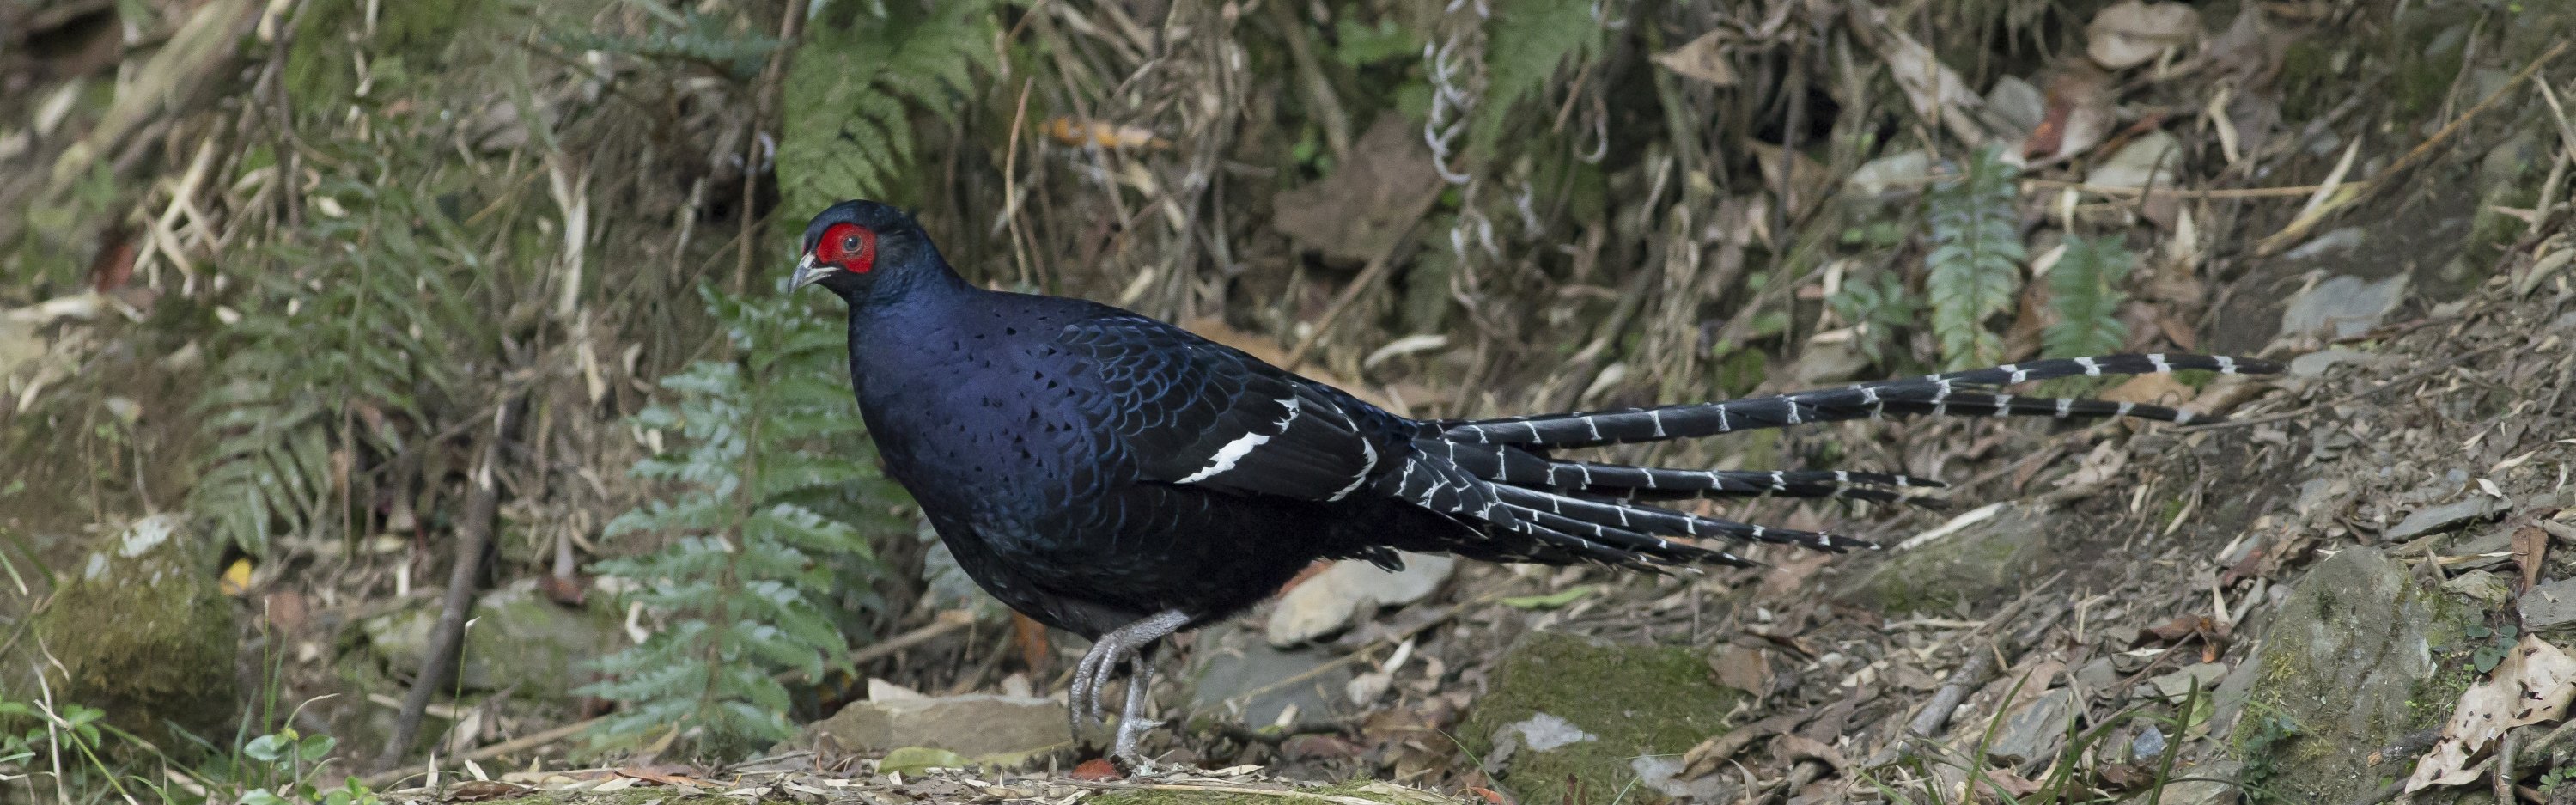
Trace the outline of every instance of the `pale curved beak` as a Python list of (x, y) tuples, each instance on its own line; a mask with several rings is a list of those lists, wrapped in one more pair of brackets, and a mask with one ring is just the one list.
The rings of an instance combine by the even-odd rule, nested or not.
[(813, 254), (809, 252), (802, 259), (792, 277), (791, 289), (797, 289), (810, 285), (839, 270), (838, 268), (827, 264), (819, 264)]

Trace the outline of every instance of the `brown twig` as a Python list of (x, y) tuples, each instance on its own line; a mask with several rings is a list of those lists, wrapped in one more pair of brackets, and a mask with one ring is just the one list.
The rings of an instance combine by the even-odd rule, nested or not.
[(733, 290), (738, 293), (746, 291), (757, 245), (754, 233), (765, 217), (756, 214), (759, 164), (762, 158), (761, 127), (775, 117), (788, 58), (795, 48), (805, 14), (806, 0), (787, 0), (778, 37), (780, 44), (771, 54), (761, 76), (752, 117), (746, 124), (748, 135), (744, 140), (742, 196), (739, 209), (738, 258)]
[(484, 444), (481, 458), (472, 475), (471, 487), (458, 531), (456, 550), (440, 616), (431, 633), (412, 687), (406, 696), (390, 736), (375, 765), (387, 769), (399, 763), (417, 733), (431, 699), (446, 684), (448, 673), (461, 645), (466, 621), (475, 601), (475, 585), (496, 518), (499, 491), (495, 474), (519, 400), (515, 396), (503, 402), (493, 416), (493, 432)]
[[(974, 620), (972, 614), (964, 610), (952, 610), (940, 613), (933, 622), (902, 634), (853, 651), (846, 658), (847, 663), (854, 666), (882, 659), (896, 653), (971, 625)], [(802, 670), (789, 670), (773, 677), (782, 683), (799, 681), (805, 676)]]
[[(2339, 211), (2357, 208), (2400, 184), (2402, 177), (2431, 158), (2436, 149), (2455, 137), (2471, 121), (2498, 104), (2504, 96), (2526, 82), (2569, 48), (2570, 42), (2562, 40), (2524, 66), (2521, 70), (2476, 104), (2410, 150), (2395, 163), (2375, 176), (2373, 181), (2349, 201), (2337, 207)], [(2327, 213), (2315, 217), (2307, 227), (2287, 228), (2257, 243), (2253, 253), (2258, 256), (2268, 256), (2279, 253), (2331, 215)]]

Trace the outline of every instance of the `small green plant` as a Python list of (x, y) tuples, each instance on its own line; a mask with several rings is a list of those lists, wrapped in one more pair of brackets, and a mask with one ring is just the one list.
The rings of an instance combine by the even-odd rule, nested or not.
[[(626, 598), (666, 617), (666, 626), (641, 644), (597, 661), (607, 679), (582, 691), (623, 704), (593, 735), (602, 744), (626, 743), (677, 728), (705, 756), (733, 755), (789, 736), (789, 693), (773, 674), (795, 668), (813, 678), (845, 655), (848, 646), (825, 601), (836, 585), (867, 587), (872, 577), (849, 583), (835, 577), (834, 560), (855, 561), (866, 575), (878, 571), (868, 539), (850, 523), (865, 511), (885, 512), (899, 493), (875, 471), (839, 361), (844, 344), (837, 317), (810, 315), (788, 294), (741, 298), (703, 290), (712, 314), (728, 333), (734, 358), (697, 363), (662, 383), (676, 398), (648, 408), (633, 420), (640, 431), (675, 435), (677, 444), (634, 467), (639, 477), (677, 485), (678, 494), (629, 511), (606, 526), (608, 537), (660, 534), (675, 540), (654, 553), (600, 562), (595, 571), (636, 583)], [(855, 495), (874, 505), (850, 505)]]
[(2479, 675), (2489, 673), (2508, 656), (2519, 637), (2518, 628), (2510, 623), (2491, 629), (2481, 624), (2471, 624), (2464, 632), (2471, 640), (2486, 641), (2475, 648), (2471, 655), (2472, 666)]
[(239, 800), (242, 805), (290, 805), (294, 803), (318, 803), (322, 805), (373, 805), (381, 800), (354, 776), (347, 776), (339, 787), (323, 789), (316, 782), (325, 761), (336, 746), (336, 739), (328, 735), (301, 735), (292, 727), (279, 732), (257, 737), (243, 746), (243, 755), (253, 763), (244, 765), (245, 782), (260, 782), (260, 786), (243, 793)]
[(2279, 772), (2280, 745), (2300, 735), (2298, 724), (2286, 714), (2259, 708), (2248, 713), (2236, 730), (2237, 742), (2236, 753), (2242, 764), (2239, 776), (2239, 785), (2247, 802), (2256, 804), (2283, 801), (2266, 786)]
[(2553, 792), (2572, 778), (2576, 778), (2576, 766), (2559, 766), (2551, 768), (2542, 774), (2538, 783), (2537, 789), (2544, 793), (2549, 793)]
[(1954, 369), (2002, 362), (2003, 344), (2000, 335), (1987, 326), (1987, 319), (2014, 309), (2026, 253), (2019, 231), (2014, 168), (1999, 161), (1999, 148), (1987, 148), (1968, 165), (1965, 176), (1937, 186), (1928, 197), (1932, 248), (1925, 258), (1929, 271), (1927, 290), (1933, 313), (1933, 332), (1939, 341), (1944, 364)]
[(2117, 352), (2125, 345), (2129, 330), (2116, 314), (2127, 298), (2122, 286), (2134, 266), (2134, 257), (2116, 236), (2088, 238), (2070, 234), (2065, 240), (2063, 255), (2047, 275), (2051, 306), (2058, 319), (2043, 332), (2043, 350), (2048, 357), (2074, 357)]
[[(58, 797), (69, 791), (92, 791), (102, 796), (109, 791), (131, 800), (134, 794), (126, 788), (126, 778), (109, 759), (107, 739), (113, 737), (149, 750), (149, 745), (105, 722), (104, 710), (73, 702), (45, 703), (0, 699), (0, 724), (17, 725), (35, 721), (32, 726), (0, 732), (0, 769), (14, 766), (21, 769), (46, 769), (45, 775), (53, 777)], [(0, 774), (0, 782), (33, 775)]]
[(1887, 347), (1895, 343), (1894, 337), (1916, 321), (1922, 310), (1921, 302), (1906, 290), (1904, 280), (1894, 272), (1882, 272), (1866, 278), (1848, 281), (1827, 300), (1827, 305), (1840, 319), (1858, 328), (1854, 340), (1855, 347), (1874, 363), (1886, 363)]

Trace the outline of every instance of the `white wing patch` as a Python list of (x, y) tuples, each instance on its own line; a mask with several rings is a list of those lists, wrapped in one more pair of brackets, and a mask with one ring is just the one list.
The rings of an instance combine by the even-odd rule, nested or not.
[[(1199, 482), (1231, 470), (1255, 449), (1270, 440), (1275, 434), (1248, 433), (1229, 442), (1218, 450), (1205, 467), (1176, 482), (1185, 484)], [(1280, 433), (1285, 433), (1299, 414), (1299, 398), (1289, 397), (1280, 401), (1286, 410), (1286, 415), (1276, 423)]]

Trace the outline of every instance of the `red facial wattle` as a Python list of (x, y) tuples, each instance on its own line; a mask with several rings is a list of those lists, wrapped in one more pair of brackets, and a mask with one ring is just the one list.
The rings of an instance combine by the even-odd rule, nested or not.
[(827, 228), (815, 246), (814, 257), (818, 262), (835, 266), (852, 273), (866, 273), (873, 269), (876, 259), (876, 233), (868, 228), (852, 223), (840, 223)]

